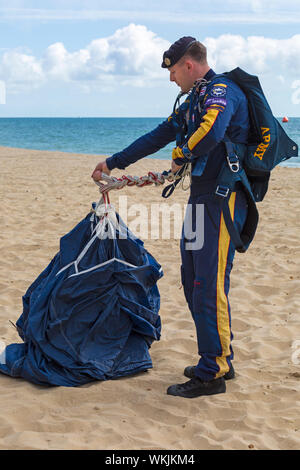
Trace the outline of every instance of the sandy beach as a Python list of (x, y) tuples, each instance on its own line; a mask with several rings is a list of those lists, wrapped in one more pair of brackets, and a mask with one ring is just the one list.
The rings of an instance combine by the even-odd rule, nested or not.
[[(162, 337), (151, 346), (153, 369), (139, 375), (114, 381), (94, 382), (78, 388), (37, 386), (24, 380), (0, 375), (0, 449), (101, 449), (108, 450), (169, 449), (254, 449), (300, 449), (300, 308), (299, 183), (300, 169), (277, 167), (272, 173), (269, 190), (264, 201), (259, 204), (260, 220), (256, 238), (246, 254), (236, 254), (231, 280), (230, 296), (234, 342), (236, 378), (227, 383), (227, 392), (216, 396), (195, 398), (191, 400), (165, 395), (168, 385), (185, 381), (183, 371), (185, 366), (197, 363), (197, 349), (194, 325), (186, 304), (180, 282), (180, 256), (178, 239), (145, 239), (145, 246), (163, 267), (164, 275), (158, 285), (161, 295)], [(60, 237), (65, 234), (89, 212), (92, 202), (99, 200), (99, 192), (90, 175), (100, 156), (5, 148), (0, 146), (0, 185), (1, 199), (0, 222), (0, 340), (8, 344), (22, 341), (10, 321), (16, 322), (22, 312), (22, 295), (58, 251)], [(167, 202), (161, 199), (162, 187), (128, 187), (111, 193), (111, 202), (118, 208), (120, 194), (126, 195), (128, 204), (144, 204), (150, 212), (150, 203), (186, 204), (189, 191), (176, 190)], [(169, 170), (169, 161), (144, 159), (124, 171), (114, 171), (114, 175), (130, 174), (141, 176), (151, 171)]]

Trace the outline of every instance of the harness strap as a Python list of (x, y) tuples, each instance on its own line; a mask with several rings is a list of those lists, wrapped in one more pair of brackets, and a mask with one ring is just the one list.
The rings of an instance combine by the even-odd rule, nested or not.
[(254, 237), (257, 228), (258, 220), (258, 212), (255, 203), (251, 201), (249, 205), (249, 197), (248, 199), (248, 212), (246, 221), (242, 230), (241, 235), (232, 219), (228, 203), (228, 199), (221, 201), (221, 208), (223, 212), (223, 215), (226, 226), (232, 241), (235, 247), (238, 252), (242, 253), (246, 252), (250, 244)]
[[(226, 139), (224, 141), (227, 151), (227, 161), (225, 161), (219, 176), (217, 185), (214, 196), (219, 202), (221, 209), (223, 212), (224, 220), (232, 241), (237, 251), (242, 253), (245, 252), (253, 239), (257, 228), (259, 217), (254, 197), (248, 179), (244, 170), (240, 164), (239, 159), (234, 150), (234, 145)], [(247, 218), (241, 233), (240, 234), (231, 216), (228, 203), (231, 194), (235, 189), (238, 183), (240, 183), (247, 199), (248, 209)]]
[(171, 196), (174, 191), (176, 187), (179, 184), (180, 180), (179, 178), (172, 183), (164, 188), (162, 192), (162, 197), (167, 198)]
[(232, 219), (227, 199), (226, 201), (225, 201), (221, 204), (224, 220), (232, 241), (235, 247), (238, 252), (245, 252), (247, 249), (239, 233), (233, 220)]
[(189, 184), (186, 188), (183, 187), (184, 181), (184, 180), (187, 176), (191, 179), (191, 173), (190, 164), (186, 163), (176, 172), (175, 176), (175, 180), (169, 185), (163, 189), (162, 193), (162, 197), (167, 198), (171, 196), (177, 185), (181, 182), (183, 191), (184, 190), (186, 190), (190, 188), (191, 182), (191, 180)]

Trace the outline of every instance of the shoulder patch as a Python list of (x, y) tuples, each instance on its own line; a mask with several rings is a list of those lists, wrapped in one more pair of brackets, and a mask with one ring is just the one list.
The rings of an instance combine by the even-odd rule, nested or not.
[(222, 97), (226, 96), (227, 89), (226, 91), (227, 86), (223, 84), (217, 84), (213, 86), (210, 92), (210, 95), (214, 97)]
[(227, 85), (223, 83), (218, 83), (213, 85), (209, 91), (207, 98), (205, 101), (205, 107), (209, 107), (213, 105), (220, 107), (220, 110), (224, 110), (227, 104), (226, 96), (227, 94)]

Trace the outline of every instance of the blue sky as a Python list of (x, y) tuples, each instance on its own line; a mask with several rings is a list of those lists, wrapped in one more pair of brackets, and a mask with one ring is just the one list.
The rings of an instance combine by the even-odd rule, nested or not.
[(0, 81), (3, 101), (3, 86), (5, 86), (6, 104), (0, 104), (0, 116), (168, 116), (179, 88), (169, 81), (168, 72), (160, 67), (162, 53), (178, 38), (185, 35), (194, 36), (207, 46), (210, 64), (218, 73), (239, 66), (251, 73), (258, 75), (275, 115), (300, 116), (300, 1), (258, 0), (196, 1), (142, 0), (78, 1), (72, 0), (14, 1), (0, 0)]

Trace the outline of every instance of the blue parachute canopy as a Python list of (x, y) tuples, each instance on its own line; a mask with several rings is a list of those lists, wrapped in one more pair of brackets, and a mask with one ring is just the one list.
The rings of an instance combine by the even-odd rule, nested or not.
[(145, 248), (142, 241), (138, 239), (131, 233), (111, 206), (94, 203), (91, 211), (74, 229), (60, 239), (60, 250), (23, 296), (23, 312), (16, 324), (18, 332), (23, 342), (7, 346), (5, 352), (5, 363), (0, 363), (0, 371), (14, 377), (21, 377), (31, 382), (42, 385), (77, 386), (96, 380), (105, 380), (132, 374), (149, 369), (152, 365), (149, 349), (153, 341), (160, 339), (161, 323), (159, 314), (160, 296), (156, 283), (163, 274), (160, 266)]

